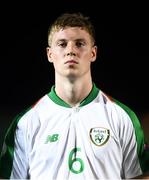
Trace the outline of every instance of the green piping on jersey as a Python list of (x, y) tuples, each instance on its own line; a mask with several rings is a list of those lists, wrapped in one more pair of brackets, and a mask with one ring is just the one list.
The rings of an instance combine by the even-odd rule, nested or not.
[[(113, 99), (116, 103), (117, 104), (124, 109), (129, 116), (133, 124), (135, 131), (136, 138), (137, 144), (137, 152), (142, 171), (145, 172), (148, 170), (149, 170), (149, 167), (146, 166), (146, 160), (145, 158), (146, 156), (148, 160), (149, 158), (149, 152), (147, 151), (145, 152), (144, 149), (144, 143), (145, 145), (144, 137), (143, 128), (142, 130), (140, 122), (139, 120), (135, 113), (128, 107), (122, 103), (115, 99)], [(145, 154), (143, 153), (147, 153)]]
[[(71, 106), (60, 98), (61, 97), (58, 97), (55, 91), (55, 86), (52, 86), (50, 93), (48, 95), (51, 100), (57, 104), (61, 106), (71, 108)], [(88, 104), (96, 98), (99, 92), (99, 90), (96, 86), (94, 83), (91, 91), (87, 97), (80, 103), (79, 107), (81, 107)]]
[[(12, 122), (7, 132), (6, 131), (5, 139), (1, 155), (0, 160), (0, 177), (3, 178), (8, 179), (10, 178), (13, 164), (14, 149), (15, 137), (15, 133), (17, 125), (19, 121), (24, 114), (31, 109), (31, 107), (29, 108), (24, 111), (23, 111), (15, 117), (15, 118)], [(7, 167), (6, 165), (7, 163)]]

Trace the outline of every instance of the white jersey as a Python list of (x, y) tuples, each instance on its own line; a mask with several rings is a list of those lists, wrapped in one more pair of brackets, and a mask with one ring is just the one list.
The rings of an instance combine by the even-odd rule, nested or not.
[(142, 174), (146, 166), (141, 158), (142, 153), (146, 150), (143, 149), (144, 143), (144, 136), (139, 121), (133, 111), (119, 102), (111, 99), (94, 85), (92, 90), (88, 97), (77, 107), (71, 107), (59, 98), (52, 87), (51, 92), (43, 97), (33, 106), (15, 120), (8, 130), (2, 152), (0, 164), (0, 177), (16, 179), (55, 180), (72, 180), (113, 179), (132, 178)]

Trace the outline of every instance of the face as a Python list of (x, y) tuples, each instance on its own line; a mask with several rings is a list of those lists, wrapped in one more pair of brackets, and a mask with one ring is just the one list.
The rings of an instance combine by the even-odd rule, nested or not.
[(90, 70), (91, 62), (95, 61), (96, 57), (96, 50), (97, 52), (96, 46), (93, 46), (93, 43), (89, 34), (87, 31), (78, 27), (67, 27), (67, 28), (59, 30), (59, 31), (54, 33), (52, 38), (51, 47), (47, 47), (47, 52), (48, 60), (54, 64), (55, 72), (55, 76), (72, 77), (77, 78), (82, 77), (85, 75), (89, 75), (90, 77)]

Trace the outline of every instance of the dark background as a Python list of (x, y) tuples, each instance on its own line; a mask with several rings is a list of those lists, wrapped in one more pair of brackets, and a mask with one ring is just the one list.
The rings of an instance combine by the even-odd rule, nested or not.
[(4, 135), (10, 123), (15, 115), (35, 102), (46, 93), (49, 92), (51, 87), (54, 83), (54, 73), (52, 64), (49, 63), (46, 56), (47, 36), (47, 30), (51, 22), (59, 15), (64, 12), (69, 12), (80, 11), (86, 15), (91, 17), (93, 23), (96, 29), (96, 37), (98, 48), (98, 56), (97, 61), (92, 65), (93, 69), (92, 73), (94, 82), (96, 83), (98, 87), (110, 95), (118, 99), (133, 109), (137, 114), (142, 122), (146, 132), (148, 131), (147, 127), (149, 127), (149, 118), (146, 118), (149, 111), (148, 100), (149, 102), (148, 71), (149, 47), (149, 29), (148, 25), (149, 21), (149, 14), (147, 2), (119, 2), (98, 1), (90, 0), (89, 2), (76, 0), (64, 0), (60, 1), (50, 2), (26, 1), (7, 1), (0, 5), (0, 59), (0, 146), (1, 146)]

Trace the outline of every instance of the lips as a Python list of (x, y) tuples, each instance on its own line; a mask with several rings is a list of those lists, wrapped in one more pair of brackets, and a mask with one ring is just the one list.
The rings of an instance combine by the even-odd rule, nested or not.
[(64, 63), (66, 64), (78, 64), (78, 62), (74, 60), (69, 60)]

